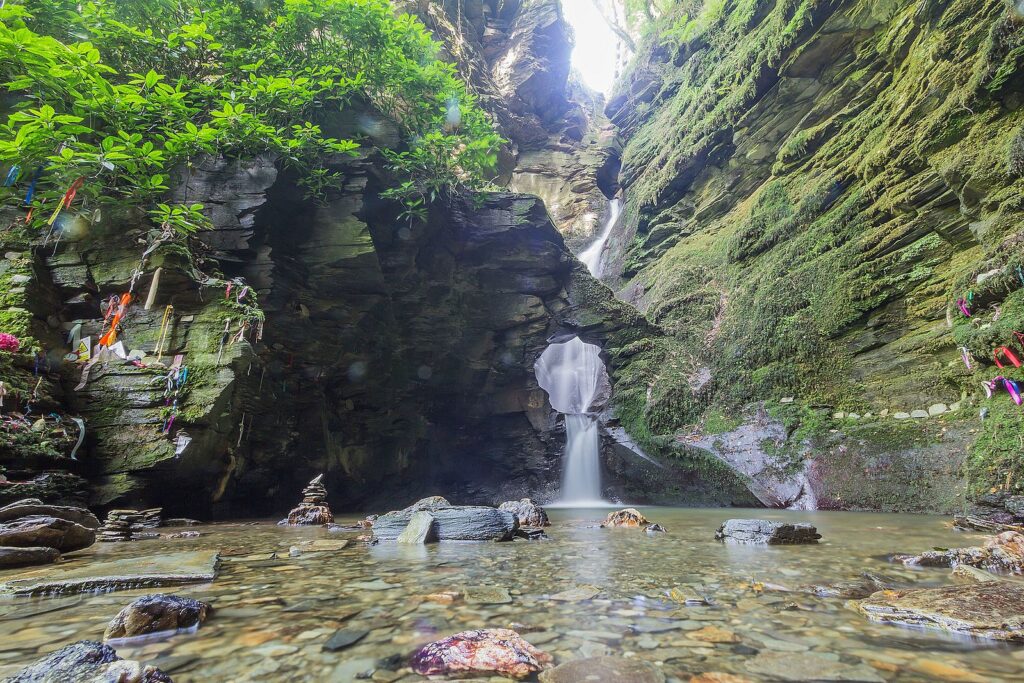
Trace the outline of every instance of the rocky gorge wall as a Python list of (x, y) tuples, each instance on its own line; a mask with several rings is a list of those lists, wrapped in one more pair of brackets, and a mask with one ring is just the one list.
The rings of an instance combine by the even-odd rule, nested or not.
[[(620, 393), (619, 411), (630, 431), (684, 458), (709, 452), (760, 482), (768, 504), (792, 504), (792, 477), (806, 477), (821, 506), (950, 511), (986, 490), (1020, 491), (1022, 415), (1004, 391), (987, 400), (980, 383), (1000, 373), (1020, 380), (1019, 370), (995, 368), (992, 351), (1021, 332), (1021, 163), (1023, 18), (1003, 0), (783, 0), (726, 2), (680, 2), (648, 38), (606, 110), (623, 141), (621, 182), (626, 198), (625, 220), (612, 239), (613, 267), (606, 267), (607, 281), (666, 333), (654, 354), (621, 370), (649, 390)], [(954, 305), (960, 296), (970, 301), (970, 319)]]

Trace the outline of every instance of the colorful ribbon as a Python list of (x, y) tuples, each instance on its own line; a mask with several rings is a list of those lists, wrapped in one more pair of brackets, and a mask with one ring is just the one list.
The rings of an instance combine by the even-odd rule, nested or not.
[(13, 165), (10, 169), (3, 183), (3, 187), (11, 187), (17, 180), (20, 174), (20, 167), (17, 165)]
[(1005, 367), (1000, 360), (1000, 354), (1015, 367), (1021, 367), (1021, 362), (1013, 352), (1007, 346), (1001, 346), (996, 348), (993, 353), (995, 362), (998, 368), (1002, 369)]
[(972, 366), (970, 360), (970, 353), (968, 347), (960, 347), (961, 352), (963, 361), (965, 365), (968, 370), (972, 370)]
[(968, 307), (968, 302), (962, 297), (958, 298), (956, 303), (959, 309), (963, 314), (965, 316), (969, 318), (971, 317), (971, 313)]
[(24, 206), (30, 206), (36, 189), (37, 183), (42, 174), (43, 170), (43, 167), (38, 167), (33, 173), (24, 201)]

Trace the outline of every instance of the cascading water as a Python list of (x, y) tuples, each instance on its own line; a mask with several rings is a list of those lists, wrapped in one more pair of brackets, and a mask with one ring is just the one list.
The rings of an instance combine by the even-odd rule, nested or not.
[(550, 345), (538, 360), (535, 367), (538, 383), (548, 394), (552, 408), (565, 415), (567, 441), (564, 460), (560, 503), (573, 506), (602, 505), (600, 473), (600, 440), (597, 417), (589, 412), (607, 380), (606, 372), (597, 346), (585, 343), (576, 337), (568, 342)]
[(621, 213), (622, 207), (622, 199), (612, 199), (609, 204), (608, 218), (604, 228), (596, 241), (579, 254), (578, 258), (588, 269), (594, 277), (600, 278), (603, 272), (603, 256), (610, 237)]

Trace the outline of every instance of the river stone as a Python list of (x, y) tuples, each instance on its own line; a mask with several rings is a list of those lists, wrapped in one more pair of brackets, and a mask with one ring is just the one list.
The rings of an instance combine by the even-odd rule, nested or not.
[(893, 414), (893, 418), (897, 420), (905, 420), (911, 418), (911, 414), (906, 412), (897, 412)]
[(879, 592), (860, 602), (858, 608), (872, 621), (930, 628), (994, 640), (1024, 642), (1024, 585), (1007, 582), (986, 582), (968, 585), (962, 584), (937, 588)]
[(436, 541), (435, 524), (434, 518), (428, 511), (417, 511), (412, 514), (406, 527), (397, 538), (397, 543), (406, 544), (420, 545)]
[(816, 543), (821, 537), (814, 526), (806, 523), (793, 524), (774, 521), (754, 519), (730, 519), (721, 525), (716, 533), (716, 539), (729, 543), (752, 544), (803, 544)]
[(70, 569), (41, 568), (8, 577), (0, 585), (0, 596), (8, 595), (21, 596), (98, 592), (205, 582), (215, 579), (220, 555), (215, 551), (193, 551), (125, 558), (103, 562), (95, 562)]
[(539, 677), (540, 683), (664, 683), (665, 677), (661, 671), (651, 664), (639, 659), (608, 656), (602, 656), (566, 662), (552, 669), (542, 672)]
[(947, 405), (943, 403), (936, 403), (928, 407), (927, 411), (930, 416), (936, 416), (941, 415), (949, 411), (949, 409)]
[(414, 672), (424, 676), (444, 675), (451, 676), (480, 675), (494, 674), (518, 679), (525, 678), (550, 666), (552, 662), (552, 656), (535, 648), (517, 633), (509, 629), (484, 629), (461, 632), (425, 646), (413, 655), (411, 665)]
[(162, 594), (155, 594), (138, 598), (122, 609), (109, 624), (104, 635), (104, 641), (115, 639), (130, 638), (164, 632), (175, 632), (199, 626), (205, 620), (210, 609), (209, 605), (191, 598)]
[(581, 585), (549, 596), (552, 600), (566, 602), (578, 602), (593, 599), (601, 592), (599, 588), (587, 585)]
[(524, 498), (518, 501), (508, 501), (501, 504), (499, 509), (508, 511), (516, 515), (518, 522), (521, 527), (531, 527), (536, 528), (549, 526), (550, 522), (545, 510), (540, 506), (535, 503), (529, 498)]
[(323, 644), (322, 648), (324, 651), (335, 652), (350, 646), (358, 642), (368, 635), (369, 631), (357, 629), (339, 629)]
[(113, 681), (120, 683), (173, 683), (166, 673), (152, 666), (143, 666), (139, 662), (121, 659), (112, 647), (93, 641), (82, 640), (57, 650), (31, 664), (10, 678), (5, 679), (6, 683), (109, 683)]
[(916, 409), (911, 411), (911, 417), (917, 419), (924, 419), (929, 417), (928, 411), (920, 409)]
[(44, 504), (41, 500), (33, 498), (20, 500), (0, 508), (0, 523), (28, 516), (47, 516), (66, 520), (94, 530), (100, 528), (100, 522), (92, 512), (85, 508)]
[(466, 586), (462, 588), (462, 594), (466, 603), (471, 604), (506, 604), (512, 602), (512, 598), (508, 591), (505, 587), (484, 585), (482, 586)]
[[(507, 541), (513, 538), (518, 527), (518, 521), (512, 513), (494, 508), (478, 506), (446, 506), (441, 502), (426, 508), (435, 520), (435, 531), (438, 541)], [(394, 511), (380, 516), (374, 521), (373, 530), (374, 538), (381, 541), (396, 541), (408, 524), (414, 514), (424, 508), (416, 509), (418, 505), (399, 511)]]
[(770, 680), (799, 681), (853, 681), (865, 683), (884, 683), (884, 679), (880, 677), (876, 670), (867, 665), (855, 665), (844, 663), (825, 654), (813, 652), (793, 653), (762, 653), (744, 663), (746, 670)]
[(62, 554), (54, 548), (44, 547), (0, 547), (0, 568), (12, 568), (36, 565), (50, 564), (57, 561)]
[(847, 599), (860, 599), (865, 598), (879, 591), (887, 589), (889, 585), (881, 578), (869, 573), (864, 573), (859, 580), (829, 584), (809, 586), (807, 590), (817, 596), (824, 597)]
[(0, 546), (33, 547), (49, 547), (65, 553), (86, 548), (94, 544), (96, 539), (96, 531), (62, 518), (43, 515), (31, 515), (0, 524)]

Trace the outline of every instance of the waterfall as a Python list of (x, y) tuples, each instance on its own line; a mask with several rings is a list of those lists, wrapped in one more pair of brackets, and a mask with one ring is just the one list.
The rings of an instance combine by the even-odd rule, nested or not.
[(622, 199), (612, 199), (609, 204), (608, 218), (604, 228), (596, 241), (579, 254), (578, 258), (588, 269), (594, 277), (600, 278), (603, 272), (602, 261), (608, 241), (621, 213), (622, 207)]
[(590, 412), (601, 388), (607, 384), (606, 372), (600, 357), (600, 347), (582, 342), (577, 336), (568, 342), (550, 345), (537, 361), (535, 368), (539, 385), (548, 393), (551, 406), (565, 417), (567, 443), (565, 451), (560, 502), (574, 506), (602, 505), (600, 473), (600, 440), (597, 417)]

